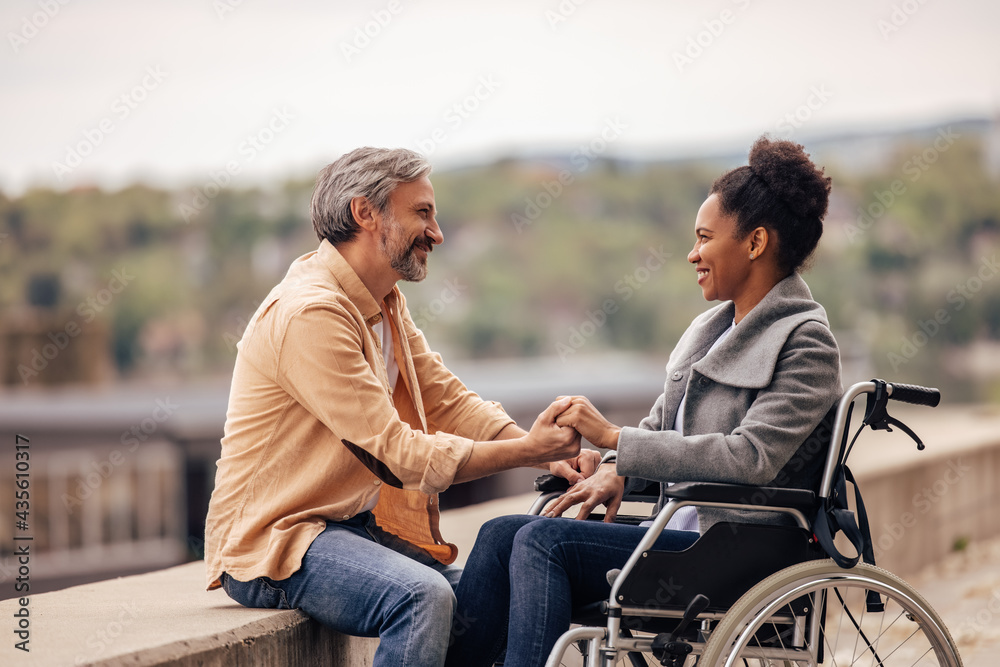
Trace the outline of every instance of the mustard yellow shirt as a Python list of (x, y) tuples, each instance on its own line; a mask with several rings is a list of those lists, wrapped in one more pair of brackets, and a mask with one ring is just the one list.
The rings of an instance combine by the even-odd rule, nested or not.
[[(312, 541), (324, 530), (326, 522), (350, 519), (378, 495), (374, 513), (381, 527), (423, 548), (443, 563), (453, 562), (458, 550), (439, 535), (437, 493), (447, 488), (471, 454), (474, 441), (490, 440), (513, 421), (497, 403), (484, 401), (466, 388), (444, 365), (412, 321), (402, 294), (395, 286), (384, 302), (399, 376), (395, 387), (389, 387), (381, 345), (371, 326), (382, 320), (382, 309), (341, 254), (325, 239), (316, 251), (298, 258), (258, 308), (239, 343), (215, 484), (207, 516), (205, 552), (208, 589), (218, 588), (223, 571), (243, 582), (263, 575), (279, 581), (293, 575)], [(391, 475), (376, 475), (359, 457), (385, 467)], [(359, 449), (355, 456), (344, 440)], [(379, 476), (403, 487), (383, 483)]]

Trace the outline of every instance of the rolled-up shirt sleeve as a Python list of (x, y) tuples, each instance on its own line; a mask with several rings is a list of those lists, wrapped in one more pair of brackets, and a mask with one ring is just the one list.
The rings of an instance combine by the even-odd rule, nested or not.
[(331, 431), (337, 439), (384, 481), (398, 487), (432, 494), (442, 491), (451, 485), (458, 470), (466, 463), (472, 452), (473, 440), (448, 433), (428, 434), (412, 428), (401, 420), (388, 394), (364, 354), (364, 336), (356, 320), (335, 304), (320, 303), (305, 306), (291, 316), (279, 345), (276, 379), (283, 389)]

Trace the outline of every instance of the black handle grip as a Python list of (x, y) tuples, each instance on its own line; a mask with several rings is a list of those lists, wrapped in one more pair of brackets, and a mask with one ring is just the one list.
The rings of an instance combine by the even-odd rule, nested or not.
[(892, 391), (890, 395), (891, 399), (913, 404), (931, 407), (936, 407), (940, 401), (941, 395), (939, 389), (914, 385), (891, 383)]
[(550, 474), (545, 474), (536, 478), (535, 483), (535, 491), (543, 493), (565, 491), (570, 487), (569, 482), (564, 478)]

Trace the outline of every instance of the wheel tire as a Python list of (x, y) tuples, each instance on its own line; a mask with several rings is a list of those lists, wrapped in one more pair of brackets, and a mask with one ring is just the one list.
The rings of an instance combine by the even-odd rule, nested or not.
[[(765, 608), (772, 605), (777, 609), (806, 594), (822, 590), (830, 592), (823, 634), (824, 665), (835, 664), (839, 666), (880, 664), (889, 667), (937, 664), (946, 667), (963, 667), (954, 641), (940, 617), (920, 594), (900, 578), (882, 569), (862, 563), (850, 569), (842, 569), (831, 560), (819, 560), (794, 565), (778, 572), (759, 583), (736, 602), (711, 634), (698, 667), (729, 667), (742, 664), (740, 654), (749, 645), (752, 653), (756, 634), (766, 621), (762, 614)], [(886, 612), (882, 614), (866, 612), (862, 593), (866, 590), (877, 590), (885, 601)], [(839, 615), (836, 630), (831, 616), (838, 614), (840, 602), (833, 596), (835, 590), (841, 593), (855, 619), (860, 618), (861, 632), (852, 626), (851, 616)], [(897, 632), (891, 628), (899, 622), (901, 630), (914, 630), (907, 638), (882, 649), (882, 641), (896, 641)], [(846, 660), (839, 654), (842, 632), (849, 635), (847, 648), (850, 652)], [(789, 663), (779, 658), (771, 660), (750, 657), (762, 665)], [(927, 652), (913, 661), (910, 651), (915, 648), (918, 652), (927, 645)], [(755, 629), (742, 640), (741, 635), (751, 626)], [(867, 651), (866, 644), (873, 640), (873, 648)], [(915, 621), (914, 627), (901, 625)]]

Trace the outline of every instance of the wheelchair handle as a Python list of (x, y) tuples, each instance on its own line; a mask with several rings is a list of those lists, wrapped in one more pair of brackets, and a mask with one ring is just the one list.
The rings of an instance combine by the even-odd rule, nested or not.
[(888, 398), (914, 404), (936, 407), (940, 400), (940, 393), (938, 389), (900, 383), (890, 383), (879, 380), (855, 383), (843, 395), (838, 405), (829, 451), (823, 474), (819, 496), (824, 500), (830, 496), (835, 471), (839, 461), (839, 455), (848, 425), (851, 406), (856, 398), (863, 394), (870, 394), (875, 392), (880, 383), (885, 385)]
[(887, 387), (890, 399), (917, 405), (921, 405), (931, 407), (935, 407), (939, 404), (941, 396), (940, 391), (936, 388), (930, 388), (921, 386), (898, 383), (888, 383)]

